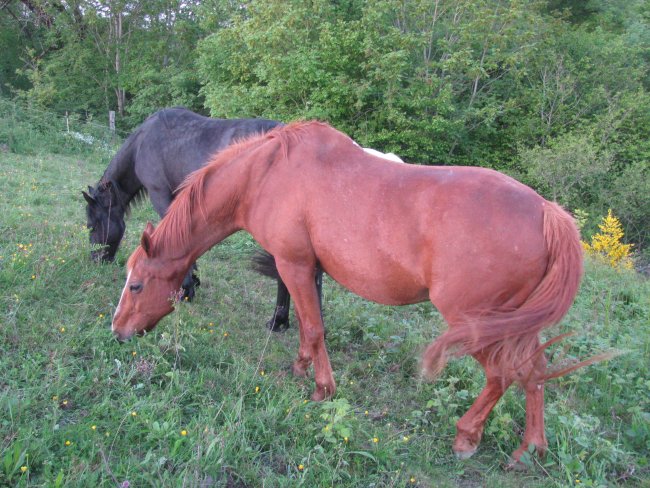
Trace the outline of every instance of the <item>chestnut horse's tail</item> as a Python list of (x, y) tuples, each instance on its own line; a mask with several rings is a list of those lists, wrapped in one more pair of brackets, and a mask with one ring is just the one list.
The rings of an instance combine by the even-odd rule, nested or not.
[[(583, 254), (578, 231), (571, 216), (555, 203), (545, 202), (543, 213), (543, 232), (548, 252), (548, 261), (546, 273), (538, 285), (522, 305), (515, 310), (485, 310), (468, 314), (465, 320), (451, 324), (449, 329), (427, 348), (423, 357), (423, 369), (425, 374), (434, 378), (444, 367), (450, 351), (456, 356), (484, 352), (490, 365), (503, 375), (515, 379), (522, 379), (521, 375), (528, 375), (531, 371), (531, 364), (543, 353), (544, 349), (561, 338), (557, 337), (539, 346), (538, 335), (541, 330), (559, 322), (569, 310), (577, 293), (583, 270)], [(540, 380), (560, 376), (595, 360), (586, 361), (557, 372), (544, 372)]]

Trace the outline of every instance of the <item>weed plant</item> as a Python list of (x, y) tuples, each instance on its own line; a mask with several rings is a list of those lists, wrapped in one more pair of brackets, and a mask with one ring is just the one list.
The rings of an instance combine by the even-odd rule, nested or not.
[(193, 304), (182, 304), (149, 335), (121, 345), (111, 338), (110, 320), (124, 283), (124, 264), (147, 220), (156, 218), (148, 203), (136, 208), (129, 219), (126, 236), (115, 264), (97, 265), (90, 262), (81, 189), (96, 182), (108, 161), (82, 155), (20, 155), (6, 151), (0, 154), (0, 486), (86, 487), (91, 486), (363, 487), (404, 486), (649, 486), (650, 438), (650, 285), (638, 275), (589, 260), (578, 300), (562, 324), (549, 333), (576, 332), (551, 354), (555, 363), (587, 357), (603, 350), (617, 349), (625, 352), (611, 361), (599, 363), (548, 384), (546, 412), (549, 453), (544, 460), (529, 456), (525, 470), (513, 473), (503, 468), (521, 439), (525, 416), (523, 394), (512, 387), (491, 414), (479, 452), (470, 461), (456, 461), (451, 451), (455, 422), (469, 407), (485, 383), (481, 370), (470, 358), (452, 361), (436, 383), (419, 379), (419, 354), (444, 328), (443, 320), (429, 303), (397, 308), (375, 305), (350, 294), (327, 278), (324, 285), (324, 310), (328, 345), (339, 390), (331, 402), (309, 402), (313, 381), (293, 378), (288, 371), (297, 351), (296, 318), (286, 333), (272, 334), (264, 326), (274, 308), (275, 284), (251, 272), (248, 258), (255, 245), (245, 234), (236, 234), (198, 260), (202, 285)]

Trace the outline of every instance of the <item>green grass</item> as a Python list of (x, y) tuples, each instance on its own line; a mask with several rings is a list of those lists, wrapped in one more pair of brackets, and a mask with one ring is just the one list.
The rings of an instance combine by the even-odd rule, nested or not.
[(590, 263), (578, 299), (564, 322), (552, 332), (573, 330), (577, 333), (554, 351), (554, 360), (577, 358), (617, 347), (626, 354), (584, 369), (548, 384), (546, 409), (549, 452), (544, 461), (532, 457), (526, 470), (511, 473), (503, 468), (521, 439), (525, 413), (522, 393), (512, 387), (491, 414), (479, 452), (470, 461), (457, 461), (451, 451), (455, 423), (483, 387), (483, 373), (470, 358), (451, 362), (437, 383), (423, 382), (418, 375), (419, 354), (445, 325), (430, 303), (395, 309), (368, 303), (326, 280), (324, 297), (327, 343), (339, 388), (333, 402), (310, 403), (312, 381), (293, 378), (288, 371), (297, 350), (296, 320), (285, 334), (271, 334), (263, 327), (274, 309), (275, 285), (249, 271), (248, 255), (255, 244), (245, 235), (235, 235), (199, 260), (202, 284), (194, 303), (182, 305), (149, 335), (122, 345), (111, 339), (110, 318), (124, 283), (123, 264), (137, 242), (146, 219), (156, 219), (148, 203), (137, 208), (128, 221), (127, 234), (115, 265), (90, 264), (81, 190), (98, 179), (106, 164), (79, 156), (43, 155), (21, 156), (0, 152), (0, 486), (119, 486), (127, 480), (131, 486), (306, 486), (386, 487), (391, 486), (647, 486), (650, 482), (650, 285), (641, 277)]

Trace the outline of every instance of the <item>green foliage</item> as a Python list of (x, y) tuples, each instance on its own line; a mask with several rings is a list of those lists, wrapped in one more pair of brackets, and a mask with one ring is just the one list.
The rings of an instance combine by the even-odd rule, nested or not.
[[(573, 208), (583, 208), (592, 216), (603, 215), (610, 207), (620, 217), (629, 238), (643, 251), (650, 239), (649, 165), (650, 115), (650, 12), (644, 0), (536, 0), (509, 2), (494, 0), (402, 0), (360, 1), (302, 0), (253, 2), (157, 0), (143, 3), (115, 2), (103, 5), (83, 0), (54, 7), (38, 2), (32, 4), (11, 0), (0, 8), (0, 89), (33, 108), (104, 120), (108, 110), (116, 110), (118, 127), (130, 130), (159, 108), (177, 105), (221, 117), (266, 117), (286, 121), (310, 118), (326, 120), (364, 145), (396, 153), (411, 163), (487, 166), (520, 177), (547, 196)], [(597, 221), (591, 220), (585, 229), (596, 229)]]
[(352, 407), (345, 398), (338, 398), (331, 401), (322, 402), (320, 405), (322, 412), (319, 416), (326, 422), (317, 437), (321, 437), (326, 441), (330, 443), (339, 443), (342, 441), (347, 444), (353, 436), (355, 420), (354, 412)]
[(548, 142), (544, 148), (539, 146), (529, 149), (524, 149), (520, 154), (520, 160), (523, 167), (527, 168), (528, 172), (527, 178), (538, 190), (549, 198), (570, 208), (591, 203), (599, 196), (591, 193), (599, 188), (598, 183), (608, 171), (611, 166), (611, 157), (607, 154), (599, 153), (598, 149), (592, 142), (592, 137), (571, 133)]

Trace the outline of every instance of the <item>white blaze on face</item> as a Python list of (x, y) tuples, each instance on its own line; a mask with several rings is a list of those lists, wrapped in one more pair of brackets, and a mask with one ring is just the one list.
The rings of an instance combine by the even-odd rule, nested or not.
[(114, 332), (115, 328), (114, 323), (115, 316), (117, 316), (120, 310), (121, 304), (125, 293), (129, 284), (131, 273), (132, 270), (128, 270), (126, 282), (121, 294), (120, 300), (114, 314), (112, 324), (112, 331)]

